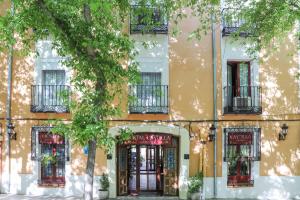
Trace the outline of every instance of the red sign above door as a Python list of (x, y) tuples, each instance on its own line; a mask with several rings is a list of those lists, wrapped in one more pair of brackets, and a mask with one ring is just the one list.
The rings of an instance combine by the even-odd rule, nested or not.
[(157, 145), (171, 145), (172, 143), (172, 137), (171, 135), (167, 135), (149, 134), (141, 134), (137, 135), (133, 135), (133, 137), (129, 140), (125, 141), (124, 144), (140, 144)]
[(39, 133), (39, 143), (42, 144), (64, 144), (64, 137), (60, 135), (55, 134)]
[(233, 132), (229, 133), (228, 138), (228, 144), (231, 145), (241, 145), (245, 144), (250, 145), (252, 144), (252, 133), (248, 132), (238, 133), (231, 133)]

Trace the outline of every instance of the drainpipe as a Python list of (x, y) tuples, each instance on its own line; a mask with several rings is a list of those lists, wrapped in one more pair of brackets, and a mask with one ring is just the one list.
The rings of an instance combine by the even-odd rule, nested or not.
[[(5, 143), (6, 147), (5, 150), (6, 160), (5, 164), (6, 168), (8, 171), (6, 172), (7, 180), (6, 184), (5, 184), (7, 188), (4, 189), (7, 191), (4, 191), (10, 193), (11, 177), (11, 173), (10, 169), (11, 165), (10, 155), (11, 151), (10, 137), (9, 131), (7, 127), (11, 122), (11, 102), (12, 78), (12, 73), (13, 53), (13, 45), (10, 45), (8, 54), (7, 65), (8, 76), (7, 77), (7, 90), (6, 109), (6, 132)], [(12, 0), (11, 3), (11, 14), (14, 15), (14, 5)]]
[(214, 125), (216, 128), (215, 132), (214, 149), (214, 166), (213, 164), (214, 170), (214, 181), (213, 190), (214, 198), (218, 197), (217, 196), (217, 164), (216, 166), (217, 160), (217, 139), (218, 141), (217, 132), (217, 122), (216, 124), (217, 116), (217, 67), (216, 48), (216, 39), (215, 16), (213, 12), (211, 15), (211, 19), (212, 43), (212, 49), (213, 69), (213, 115)]

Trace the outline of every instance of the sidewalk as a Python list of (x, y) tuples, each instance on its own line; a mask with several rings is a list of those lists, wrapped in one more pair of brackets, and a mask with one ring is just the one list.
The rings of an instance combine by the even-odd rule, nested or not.
[[(82, 198), (78, 197), (71, 197), (73, 196), (66, 197), (48, 196), (37, 196), (23, 195), (5, 194), (0, 194), (0, 200), (82, 200)], [(179, 200), (179, 198), (175, 197), (119, 197), (115, 200)], [(96, 198), (94, 198), (94, 200), (98, 199)]]
[(20, 195), (4, 194), (0, 194), (0, 200), (80, 200), (83, 198), (77, 197), (63, 197), (47, 196), (36, 196), (24, 195)]

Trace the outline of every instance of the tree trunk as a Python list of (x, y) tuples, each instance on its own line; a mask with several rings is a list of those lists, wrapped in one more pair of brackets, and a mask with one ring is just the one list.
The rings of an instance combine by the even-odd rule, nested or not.
[(96, 146), (96, 141), (94, 140), (90, 140), (88, 143), (88, 157), (87, 161), (85, 177), (84, 192), (84, 200), (92, 200), (93, 198), (93, 184), (94, 168), (95, 164)]

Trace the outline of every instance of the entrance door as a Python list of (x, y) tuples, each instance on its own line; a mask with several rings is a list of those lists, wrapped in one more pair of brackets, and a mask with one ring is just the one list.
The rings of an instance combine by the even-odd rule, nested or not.
[(157, 190), (157, 160), (156, 158), (160, 156), (157, 153), (156, 149), (160, 147), (161, 146), (156, 146), (142, 145), (144, 146), (140, 146), (139, 163), (139, 172), (140, 180), (139, 178), (140, 186), (140, 191), (143, 192), (156, 192)]
[(118, 156), (118, 180), (119, 189), (118, 194), (121, 195), (127, 195), (128, 193), (128, 176), (127, 165), (128, 167), (127, 160), (127, 155), (128, 151), (126, 146), (124, 147), (119, 147)]
[(164, 195), (168, 195), (173, 196), (177, 195), (177, 188), (178, 190), (177, 181), (177, 151), (175, 147), (166, 147), (164, 150), (164, 159), (163, 163), (164, 177)]
[(163, 195), (174, 196), (178, 195), (178, 188), (177, 186), (178, 180), (177, 176), (178, 170), (177, 162), (178, 164), (178, 139), (169, 136), (169, 138), (164, 140), (165, 142), (161, 142), (165, 135), (154, 134), (149, 136), (150, 135), (137, 135), (135, 140), (123, 142), (125, 144), (120, 144), (118, 148), (118, 195), (134, 195), (132, 196), (141, 195)]

